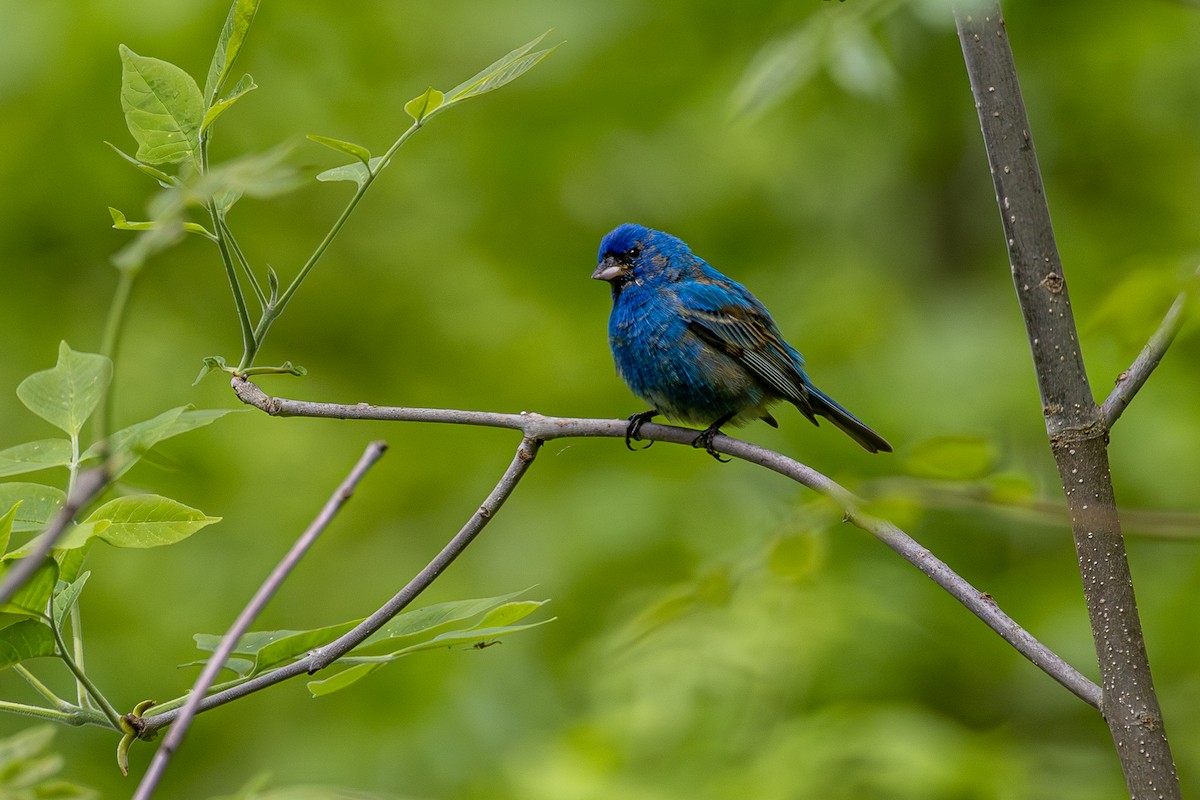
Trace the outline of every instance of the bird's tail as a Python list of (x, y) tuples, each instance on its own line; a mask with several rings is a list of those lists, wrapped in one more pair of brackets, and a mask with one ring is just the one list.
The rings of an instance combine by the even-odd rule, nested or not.
[(870, 452), (892, 452), (893, 448), (885, 439), (825, 393), (810, 385), (808, 388), (810, 393), (809, 400), (812, 412), (824, 417)]

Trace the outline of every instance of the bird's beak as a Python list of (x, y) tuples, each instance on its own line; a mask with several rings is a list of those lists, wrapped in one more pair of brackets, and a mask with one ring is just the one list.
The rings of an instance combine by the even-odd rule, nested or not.
[(626, 269), (609, 256), (601, 261), (599, 265), (592, 275), (593, 279), (605, 281), (612, 281), (619, 277)]

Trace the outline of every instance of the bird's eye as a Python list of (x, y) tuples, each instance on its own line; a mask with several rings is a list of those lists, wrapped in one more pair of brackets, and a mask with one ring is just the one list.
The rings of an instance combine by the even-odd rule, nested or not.
[(630, 260), (635, 260), (640, 257), (642, 252), (641, 248), (635, 246), (626, 252), (626, 257)]

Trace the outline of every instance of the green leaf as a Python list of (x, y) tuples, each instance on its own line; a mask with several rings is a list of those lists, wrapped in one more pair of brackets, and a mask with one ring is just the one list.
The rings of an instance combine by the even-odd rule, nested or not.
[(90, 575), (90, 571), (82, 573), (76, 580), (68, 584), (60, 581), (60, 588), (53, 598), (53, 618), (56, 629), (62, 630), (63, 621), (77, 601), (80, 594)]
[(60, 543), (61, 548), (82, 546), (90, 538), (97, 537), (116, 547), (129, 548), (148, 548), (169, 545), (184, 540), (203, 528), (220, 520), (169, 498), (145, 494), (117, 498), (99, 507)]
[[(247, 677), (303, 656), (309, 651), (332, 641), (357, 625), (362, 620), (353, 620), (316, 629), (298, 631), (286, 630), (247, 633), (241, 638), (232, 654), (250, 657), (252, 664), (250, 671), (242, 674)], [(214, 652), (222, 639), (220, 635), (196, 634), (193, 638), (199, 650)]]
[(375, 157), (370, 159), (367, 165), (357, 162), (329, 169), (317, 175), (316, 179), (323, 182), (350, 181), (362, 186), (371, 175), (376, 172), (384, 157)]
[(210, 199), (214, 200), (221, 210), (226, 211), (242, 196), (264, 199), (291, 191), (304, 184), (308, 178), (289, 162), (294, 147), (289, 143), (261, 152), (247, 154), (225, 162), (213, 168), (186, 190), (185, 201), (195, 204), (203, 204)]
[[(344, 669), (324, 679), (309, 681), (306, 685), (314, 697), (324, 696), (348, 687), (384, 665), (415, 653), (430, 650), (448, 648), (458, 645), (471, 645), (478, 646), (482, 643), (491, 643), (504, 636), (543, 625), (554, 620), (547, 620), (525, 625), (497, 624), (487, 624), (488, 620), (502, 623), (522, 618), (541, 606), (546, 601), (524, 601), (519, 603), (506, 604), (490, 612), (479, 625), (463, 630), (448, 631), (430, 639), (381, 656), (370, 657), (371, 661), (352, 663)], [(357, 650), (344, 661), (354, 662), (359, 651)]]
[(72, 458), (71, 443), (68, 439), (46, 439), (19, 445), (0, 451), (0, 476), (8, 476), (68, 465)]
[(996, 454), (994, 446), (985, 438), (972, 436), (942, 436), (929, 439), (919, 443), (912, 449), (905, 466), (913, 474), (921, 477), (945, 480), (973, 480), (986, 476), (994, 469)]
[[(108, 449), (115, 462), (112, 473), (112, 480), (120, 477), (158, 443), (166, 439), (209, 424), (231, 412), (231, 410), (212, 409), (196, 410), (186, 405), (166, 411), (151, 419), (140, 422), (113, 433), (108, 440)], [(101, 443), (95, 443), (81, 457), (81, 461), (99, 457), (103, 451)]]
[(208, 71), (203, 98), (205, 106), (211, 106), (215, 97), (219, 94), (239, 53), (253, 21), (259, 5), (259, 0), (235, 0), (230, 9), (222, 30)]
[[(20, 587), (9, 601), (0, 607), (0, 628), (6, 627), (26, 618), (44, 619), (58, 577), (58, 563), (47, 556), (24, 584)], [(0, 563), (0, 578), (12, 570), (17, 562), (7, 561)]]
[(463, 627), (465, 622), (488, 612), (528, 590), (524, 590), (500, 596), (453, 601), (427, 606), (399, 614), (352, 652), (355, 656), (390, 652), (412, 643), (430, 639), (442, 632)]
[(156, 179), (163, 188), (170, 188), (178, 183), (178, 179), (173, 177), (162, 171), (150, 165), (146, 164), (127, 154), (110, 142), (104, 142), (122, 158), (144, 173)]
[(22, 503), (18, 502), (10, 507), (0, 518), (0, 555), (2, 555), (7, 551), (10, 540), (16, 513)]
[(176, 163), (191, 159), (199, 161), (199, 134), (204, 115), (204, 102), (195, 81), (182, 69), (166, 61), (138, 55), (122, 44), (119, 49), (122, 62), (121, 102), (128, 128), (138, 144), (136, 159), (151, 164)]
[(335, 673), (329, 677), (323, 679), (308, 681), (306, 686), (314, 698), (324, 696), (346, 688), (384, 665), (381, 663), (370, 663), (366, 664), (355, 664)]
[(238, 100), (243, 96), (258, 87), (250, 74), (244, 74), (230, 94), (211, 104), (205, 114), (201, 129), (202, 132), (208, 129), (215, 120)]
[(444, 94), (430, 86), (425, 92), (409, 101), (404, 106), (404, 111), (419, 123), (438, 108), (444, 102)]
[(307, 139), (332, 149), (352, 156), (364, 165), (368, 165), (371, 159), (370, 150), (360, 145), (329, 137), (311, 134), (307, 134)]
[(40, 620), (25, 619), (0, 630), (0, 670), (33, 658), (55, 656), (57, 652), (54, 635), (50, 627)]
[(53, 553), (59, 564), (59, 576), (61, 581), (67, 582), (76, 580), (81, 571), (86, 557), (89, 552), (90, 548), (76, 548)]
[(56, 730), (49, 724), (28, 729), (8, 738), (0, 740), (0, 771), (6, 772), (8, 767), (14, 762), (21, 761), (37, 756), (52, 742)]
[[(149, 221), (129, 221), (121, 211), (113, 207), (108, 207), (113, 223), (113, 229), (128, 231), (147, 231), (163, 225), (163, 222)], [(211, 239), (216, 239), (209, 231), (200, 224), (188, 221), (181, 223), (183, 230), (203, 235)]]
[(20, 503), (13, 521), (12, 530), (16, 532), (36, 530), (40, 531), (46, 527), (66, 501), (65, 493), (54, 487), (34, 483), (20, 482), (0, 483), (0, 509), (7, 511), (16, 503)]
[(86, 788), (52, 777), (61, 770), (65, 759), (59, 754), (48, 751), (56, 729), (48, 724), (24, 730), (13, 736), (0, 740), (0, 796), (8, 800), (98, 800), (99, 794)]
[(31, 411), (72, 436), (77, 436), (84, 423), (94, 410), (110, 382), (112, 375), (112, 361), (105, 356), (73, 351), (64, 340), (59, 346), (58, 361), (54, 368), (37, 372), (27, 377), (17, 388), (17, 395)]
[(404, 648), (389, 655), (389, 661), (415, 653), (435, 649), (447, 648), (457, 645), (472, 645), (480, 643), (493, 641), (508, 634), (538, 627), (555, 620), (550, 619), (524, 625), (514, 625), (495, 627), (482, 627), (459, 631), (454, 631), (442, 634), (428, 641)]
[(124, 213), (113, 207), (108, 207), (113, 223), (112, 227), (117, 230), (134, 231), (150, 230), (157, 224), (149, 221), (133, 222), (128, 221)]
[(203, 357), (203, 365), (192, 385), (195, 386), (209, 373), (215, 371), (234, 372), (234, 370), (228, 367), (224, 358), (220, 356)]
[(445, 100), (443, 107), (492, 91), (512, 81), (537, 64), (557, 47), (534, 52), (528, 52), (543, 40), (549, 31), (536, 38), (514, 50), (462, 83), (445, 93)]

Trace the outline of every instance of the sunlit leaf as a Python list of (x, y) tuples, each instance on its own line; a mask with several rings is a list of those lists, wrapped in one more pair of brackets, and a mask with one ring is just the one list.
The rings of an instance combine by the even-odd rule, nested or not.
[(357, 162), (329, 169), (317, 175), (316, 180), (324, 182), (349, 181), (362, 186), (367, 180), (379, 167), (383, 160), (383, 156), (371, 158), (367, 165)]
[(245, 74), (238, 82), (230, 93), (210, 105), (205, 114), (201, 129), (202, 131), (206, 130), (217, 118), (242, 97), (258, 87), (251, 75)]
[(204, 103), (196, 83), (185, 71), (167, 61), (138, 55), (122, 44), (119, 48), (122, 64), (121, 102), (128, 128), (138, 144), (136, 159), (149, 164), (175, 163), (191, 159), (197, 160), (199, 155), (199, 134), (204, 112)]
[(44, 529), (65, 503), (66, 497), (63, 491), (55, 487), (35, 483), (21, 482), (0, 482), (0, 512), (6, 512), (16, 503), (21, 502), (13, 520), (12, 531), (18, 532)]
[(169, 498), (156, 495), (133, 495), (114, 499), (97, 509), (83, 521), (73, 533), (63, 538), (62, 547), (80, 547), (90, 538), (97, 537), (116, 547), (131, 548), (148, 548), (174, 544), (187, 538), (203, 528), (220, 520)]
[(7, 551), (17, 510), (19, 509), (21, 503), (19, 502), (10, 506), (7, 511), (0, 515), (0, 555), (3, 555)]
[(311, 134), (306, 137), (312, 141), (334, 150), (352, 156), (364, 165), (368, 165), (372, 157), (369, 150), (361, 145), (329, 137)]
[(58, 361), (54, 368), (37, 372), (27, 377), (17, 388), (17, 395), (31, 411), (72, 436), (77, 435), (105, 392), (112, 376), (112, 361), (105, 356), (73, 351), (64, 340), (59, 346)]
[(64, 439), (47, 439), (22, 444), (0, 451), (0, 476), (8, 476), (68, 465), (72, 457), (70, 440)]
[(371, 663), (369, 664), (356, 664), (340, 670), (326, 678), (308, 681), (306, 686), (314, 698), (324, 696), (346, 688), (383, 666), (383, 663)]
[(542, 41), (549, 31), (507, 54), (464, 82), (445, 92), (443, 107), (495, 90), (515, 79), (538, 63), (558, 46), (531, 53), (532, 48)]
[(444, 94), (430, 86), (426, 91), (406, 103), (404, 107), (405, 112), (419, 122), (443, 104)]
[(230, 9), (221, 32), (207, 75), (203, 99), (205, 105), (210, 107), (224, 84), (245, 40), (259, 6), (259, 0), (235, 0)]

